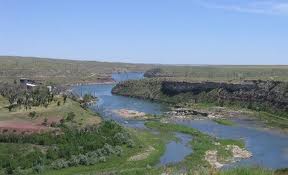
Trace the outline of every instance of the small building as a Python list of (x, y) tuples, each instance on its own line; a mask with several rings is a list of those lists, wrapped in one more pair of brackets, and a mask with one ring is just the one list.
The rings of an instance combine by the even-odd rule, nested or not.
[(27, 89), (31, 89), (37, 86), (38, 86), (34, 80), (31, 80), (27, 78), (20, 78), (20, 85), (27, 88)]
[(53, 87), (51, 86), (47, 86), (47, 88), (51, 94)]

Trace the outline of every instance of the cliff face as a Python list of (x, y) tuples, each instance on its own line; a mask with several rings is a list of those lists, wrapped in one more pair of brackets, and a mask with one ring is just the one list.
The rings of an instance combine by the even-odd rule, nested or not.
[(151, 79), (146, 80), (132, 81), (125, 82), (116, 86), (113, 90), (113, 93), (121, 95), (150, 99), (159, 101), (172, 102), (176, 103), (193, 101), (218, 103), (218, 105), (233, 104), (238, 104), (244, 107), (271, 112), (288, 113), (288, 82), (270, 81), (245, 81), (237, 84), (212, 82), (186, 82), (164, 81), (166, 80), (159, 81)]
[[(247, 106), (255, 104), (254, 106), (262, 108), (271, 108), (278, 111), (284, 112), (288, 112), (288, 83), (275, 81), (247, 81), (242, 83), (236, 84), (224, 83), (208, 82), (198, 83), (176, 82), (163, 81), (161, 91), (165, 94), (169, 96), (177, 95), (183, 93), (191, 93), (200, 100), (218, 101), (227, 102), (237, 102), (246, 103)], [(201, 93), (203, 95), (197, 95)]]

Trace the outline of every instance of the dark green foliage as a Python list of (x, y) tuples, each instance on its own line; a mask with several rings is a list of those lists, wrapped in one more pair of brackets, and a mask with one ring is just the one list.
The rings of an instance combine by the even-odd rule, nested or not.
[(67, 95), (65, 93), (63, 96), (63, 103), (65, 104), (67, 99)]
[[(121, 155), (123, 151), (121, 146), (127, 143), (127, 147), (131, 147), (134, 146), (134, 142), (124, 128), (115, 122), (111, 121), (106, 121), (97, 126), (88, 126), (84, 128), (70, 128), (63, 125), (61, 134), (50, 133), (34, 134), (28, 135), (4, 134), (0, 135), (0, 167), (5, 168), (7, 172), (13, 173), (17, 166), (23, 169), (32, 168), (36, 173), (43, 171), (45, 166), (52, 163), (52, 167), (56, 169), (64, 168), (69, 166), (88, 165), (106, 161), (106, 158), (112, 155), (122, 156)], [(36, 147), (28, 150), (19, 150), (19, 146), (24, 144), (42, 146), (49, 148), (45, 151), (42, 151)], [(22, 149), (26, 148), (25, 145)], [(16, 160), (15, 157), (19, 157)]]
[(36, 117), (37, 113), (34, 111), (33, 111), (29, 113), (29, 117), (32, 119)]
[(69, 112), (67, 115), (67, 116), (66, 120), (69, 121), (73, 121), (75, 117), (75, 113), (73, 112)]

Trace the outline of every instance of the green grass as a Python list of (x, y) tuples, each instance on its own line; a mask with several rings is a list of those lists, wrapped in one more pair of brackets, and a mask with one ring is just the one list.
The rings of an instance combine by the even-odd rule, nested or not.
[(213, 121), (219, 124), (229, 126), (233, 126), (236, 124), (232, 121), (227, 119), (222, 119), (218, 118), (220, 119), (213, 119)]
[[(155, 168), (148, 168), (154, 165), (159, 161), (160, 156), (164, 153), (165, 149), (165, 143), (163, 139), (147, 131), (140, 131), (129, 129), (130, 132), (133, 136), (136, 142), (136, 146), (131, 149), (125, 149), (124, 154), (120, 157), (115, 156), (111, 158), (104, 163), (100, 163), (94, 166), (85, 166), (73, 167), (60, 170), (49, 170), (42, 173), (44, 175), (59, 175), (84, 174), (98, 174), (102, 172), (105, 173), (117, 172), (121, 174), (160, 174), (161, 169)], [(137, 161), (127, 161), (130, 157), (138, 154), (145, 151), (149, 147), (147, 146), (151, 146), (155, 149), (146, 159)]]
[(257, 168), (245, 167), (238, 167), (240, 168), (236, 168), (229, 170), (224, 170), (217, 173), (217, 175), (274, 175), (273, 171), (268, 170), (263, 168), (255, 167)]
[[(41, 123), (44, 119), (45, 118), (53, 120), (58, 120), (62, 118), (65, 118), (69, 112), (73, 112), (75, 115), (75, 122), (81, 125), (83, 125), (95, 123), (95, 124), (100, 123), (101, 119), (98, 115), (89, 110), (86, 110), (81, 107), (79, 103), (68, 98), (67, 99), (65, 105), (63, 102), (63, 98), (61, 97), (55, 97), (56, 101), (53, 102), (46, 108), (42, 106), (36, 107), (32, 107), (32, 109), (26, 111), (25, 109), (16, 109), (16, 111), (9, 112), (8, 108), (4, 108), (8, 105), (8, 103), (7, 99), (6, 99), (1, 96), (0, 97), (0, 121), (8, 121), (12, 120), (17, 121), (24, 121), (34, 123)], [(35, 119), (31, 119), (28, 114), (33, 111), (36, 111), (37, 116)], [(61, 104), (59, 107), (57, 104), (58, 100), (59, 102), (60, 100)]]
[(209, 169), (211, 168), (207, 161), (203, 159), (207, 150), (218, 150), (218, 159), (220, 162), (224, 162), (232, 156), (231, 151), (225, 149), (227, 145), (237, 145), (242, 148), (245, 146), (243, 141), (241, 140), (222, 139), (218, 139), (200, 132), (196, 129), (181, 125), (169, 123), (163, 123), (150, 121), (145, 123), (147, 127), (159, 130), (159, 131), (164, 133), (179, 132), (191, 135), (193, 138), (190, 143), (193, 150), (193, 153), (185, 158), (182, 162), (171, 168), (174, 172), (184, 167), (188, 168), (190, 170), (195, 173), (195, 171), (199, 171), (201, 168), (205, 168)]
[[(167, 77), (171, 79), (177, 78), (177, 80), (182, 81), (208, 81), (206, 80), (213, 81), (237, 81), (245, 79), (247, 80), (250, 79), (273, 80), (288, 81), (288, 65), (225, 65), (193, 66), (176, 66), (170, 65), (172, 66), (158, 66), (160, 70), (157, 75), (159, 77)], [(146, 71), (149, 72), (150, 70)]]

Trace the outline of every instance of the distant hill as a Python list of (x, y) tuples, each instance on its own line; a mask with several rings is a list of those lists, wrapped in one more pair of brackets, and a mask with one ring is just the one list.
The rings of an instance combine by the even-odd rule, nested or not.
[(87, 82), (85, 83), (94, 82), (102, 82), (111, 81), (111, 73), (115, 71), (145, 71), (154, 66), (146, 64), (115, 63), (92, 61), (81, 61), (58, 59), (30, 57), (6, 56), (0, 56), (0, 81), (12, 81), (18, 79), (22, 77), (34, 79), (39, 80), (48, 81), (56, 83), (76, 83)]
[(82, 61), (59, 59), (12, 56), (0, 56), (0, 82), (7, 81), (13, 81), (22, 77), (49, 82), (65, 84), (78, 83), (88, 83), (107, 82), (112, 81), (111, 76), (111, 72), (137, 71), (146, 72), (145, 77), (161, 77), (185, 81), (221, 81), (256, 80), (260, 79), (263, 80), (271, 80), (288, 81), (288, 65), (164, 65), (142, 64), (118, 63), (91, 61)]
[(195, 66), (197, 65), (177, 66), (170, 66), (164, 65), (160, 67), (154, 68), (147, 71), (144, 76), (149, 78), (156, 77), (163, 77), (171, 79), (175, 79), (178, 81), (182, 80), (183, 81), (228, 81), (251, 80), (271, 80), (284, 81), (288, 81), (288, 65), (203, 65)]

